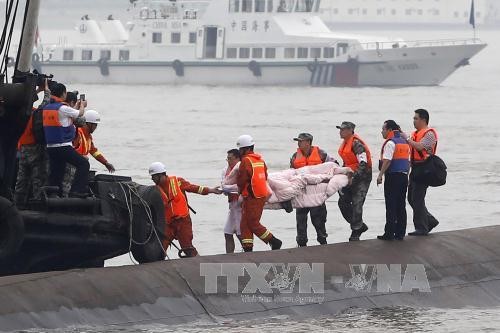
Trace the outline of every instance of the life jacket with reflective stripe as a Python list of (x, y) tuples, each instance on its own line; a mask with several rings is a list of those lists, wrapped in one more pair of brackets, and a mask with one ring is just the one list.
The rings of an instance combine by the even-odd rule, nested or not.
[(64, 126), (60, 123), (59, 118), (59, 110), (61, 106), (66, 105), (60, 98), (52, 98), (50, 103), (43, 108), (43, 126), (45, 135), (45, 139), (47, 144), (59, 144), (63, 143), (72, 142), (75, 136), (76, 130), (75, 126), (72, 124), (69, 126)]
[(354, 139), (359, 140), (364, 147), (367, 157), (367, 164), (371, 169), (372, 164), (371, 155), (370, 151), (368, 147), (362, 139), (356, 134), (355, 134), (343, 142), (340, 147), (338, 151), (339, 156), (342, 158), (344, 167), (348, 167), (355, 171), (359, 168), (359, 163), (357, 159), (356, 155), (353, 151), (353, 145)]
[(382, 146), (379, 164), (379, 170), (381, 170), (383, 159), (383, 155), (384, 149), (386, 144), (390, 141), (394, 142), (395, 146), (394, 154), (389, 167), (386, 172), (389, 173), (395, 173), (408, 172), (410, 167), (410, 160), (409, 162), (410, 154), (410, 147), (408, 143), (400, 135), (400, 131), (392, 131), (388, 133), (388, 137), (385, 141)]
[(174, 219), (182, 218), (189, 215), (189, 209), (186, 197), (180, 187), (181, 183), (175, 176), (168, 176), (168, 188), (163, 188), (162, 186), (158, 186), (160, 190), (165, 208), (165, 216), (168, 223), (169, 223)]
[[(432, 128), (426, 128), (428, 129), (423, 129), (418, 131), (414, 131), (412, 134), (412, 140), (416, 142), (420, 142), (423, 139), (427, 132), (431, 131), (434, 133), (436, 140), (436, 144), (432, 149), (432, 154), (436, 154), (437, 143), (438, 135), (437, 137), (437, 132)], [(426, 149), (424, 149), (420, 152), (412, 147), (411, 150), (411, 161), (417, 163), (422, 162), (426, 159), (428, 158), (429, 154)]]
[(304, 156), (300, 148), (297, 149), (297, 152), (295, 158), (293, 162), (293, 168), (297, 169), (306, 166), (313, 165), (317, 165), (323, 163), (319, 152), (319, 148), (316, 146), (311, 146), (311, 151), (309, 156)]
[[(263, 198), (268, 196), (269, 192), (268, 192), (265, 166), (265, 162), (261, 159), (260, 155), (251, 153), (244, 156), (243, 158), (247, 158), (251, 162), (252, 170), (252, 177), (249, 185), (248, 183), (242, 192), (243, 197), (247, 197), (252, 193), (254, 198)], [(252, 186), (249, 192), (248, 186)]]
[(82, 128), (78, 128), (77, 139), (78, 137), (78, 146), (75, 147), (75, 149), (79, 154), (83, 156), (87, 156), (89, 154), (92, 144), (92, 139), (89, 133), (88, 137), (86, 131)]

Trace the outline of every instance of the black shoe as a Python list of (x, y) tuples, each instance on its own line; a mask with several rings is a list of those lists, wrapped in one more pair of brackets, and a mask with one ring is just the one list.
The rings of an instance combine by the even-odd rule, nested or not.
[(439, 221), (436, 221), (433, 225), (429, 225), (429, 232), (433, 230), (435, 227), (439, 225)]
[(305, 247), (308, 245), (306, 244), (297, 244), (298, 247)]
[(377, 239), (381, 240), (390, 241), (394, 240), (395, 238), (392, 236), (384, 234), (385, 235), (381, 235), (377, 236)]
[(294, 212), (293, 211), (293, 207), (291, 201), (292, 200), (287, 200), (289, 201), (285, 201), (280, 203), (282, 208), (288, 213)]
[(408, 233), (409, 236), (427, 236), (428, 234), (429, 233), (424, 231), (418, 230), (416, 230), (416, 231)]
[(367, 231), (368, 229), (367, 225), (363, 223), (363, 224), (361, 228), (357, 230), (353, 230), (349, 239), (349, 241), (359, 241), (360, 237), (362, 233)]
[(318, 243), (321, 245), (326, 245), (327, 244), (327, 240), (325, 239), (320, 239), (322, 240), (318, 240)]
[(404, 236), (398, 236), (394, 238), (394, 240), (401, 241), (405, 240), (404, 239)]
[(272, 250), (278, 250), (280, 249), (282, 245), (282, 241), (278, 239), (273, 236), (269, 242), (270, 245)]

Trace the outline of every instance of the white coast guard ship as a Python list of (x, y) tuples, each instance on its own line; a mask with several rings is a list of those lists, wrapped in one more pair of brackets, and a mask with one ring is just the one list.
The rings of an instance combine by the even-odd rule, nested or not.
[(329, 29), (319, 17), (320, 0), (219, 0), (211, 1), (179, 0), (161, 1), (131, 0), (132, 21), (125, 24), (111, 17), (100, 22), (84, 17), (78, 22), (77, 36), (70, 38), (62, 36), (56, 45), (43, 45), (43, 51), (34, 56), (34, 64), (45, 73), (53, 73), (58, 81), (86, 83), (181, 84), (356, 86), (393, 86), (438, 85), (487, 45), (476, 39), (425, 41), (411, 41), (380, 39), (335, 33)]

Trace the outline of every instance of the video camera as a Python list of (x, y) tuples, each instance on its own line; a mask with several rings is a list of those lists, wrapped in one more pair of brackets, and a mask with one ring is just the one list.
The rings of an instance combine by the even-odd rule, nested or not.
[(35, 69), (32, 71), (36, 78), (36, 86), (40, 87), (41, 86), (43, 87), (45, 83), (45, 80), (47, 80), (48, 86), (49, 89), (52, 90), (58, 82), (52, 79), (54, 78), (53, 74), (49, 74), (49, 75), (41, 73), (40, 73)]

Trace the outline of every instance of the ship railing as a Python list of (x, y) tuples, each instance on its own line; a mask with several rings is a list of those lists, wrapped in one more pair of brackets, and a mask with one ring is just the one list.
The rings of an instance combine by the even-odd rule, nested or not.
[(451, 39), (429, 40), (415, 40), (411, 41), (405, 40), (400, 40), (381, 42), (370, 42), (354, 44), (351, 44), (349, 48), (350, 51), (359, 50), (377, 50), (384, 49), (403, 48), (412, 47), (410, 48), (422, 47), (445, 46), (470, 45), (478, 44), (482, 43), (480, 39), (476, 38), (472, 38), (468, 39)]

